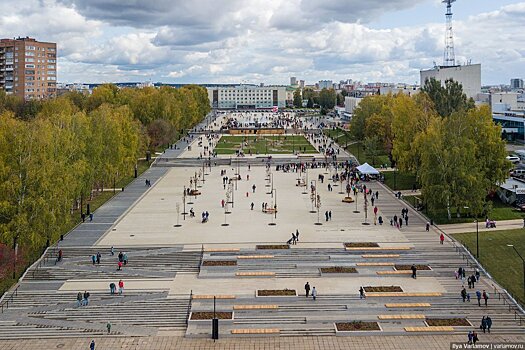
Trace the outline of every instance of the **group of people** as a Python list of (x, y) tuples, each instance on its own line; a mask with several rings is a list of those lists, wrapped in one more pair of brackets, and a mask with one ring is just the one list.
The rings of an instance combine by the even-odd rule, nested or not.
[(315, 302), (316, 299), (317, 297), (317, 291), (315, 286), (311, 288), (309, 282), (306, 282), (305, 287), (304, 285), (306, 298), (308, 298), (310, 294)]
[(296, 245), (299, 240), (299, 234), (298, 228), (294, 234), (292, 231), (292, 236), (287, 242), (288, 245)]

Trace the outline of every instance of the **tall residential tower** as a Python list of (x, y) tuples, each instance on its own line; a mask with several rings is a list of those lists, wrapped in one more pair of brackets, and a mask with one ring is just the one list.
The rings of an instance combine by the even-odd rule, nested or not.
[(57, 64), (57, 56), (56, 43), (42, 42), (37, 41), (33, 38), (25, 37), (26, 38), (6, 39), (0, 39), (0, 90), (4, 90), (9, 94), (13, 94), (21, 97), (26, 100), (47, 98), (56, 96)]

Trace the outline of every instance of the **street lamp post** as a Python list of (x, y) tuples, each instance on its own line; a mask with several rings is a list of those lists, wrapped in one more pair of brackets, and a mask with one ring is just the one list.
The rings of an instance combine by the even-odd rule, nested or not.
[(523, 296), (525, 301), (525, 259), (518, 251), (515, 247), (515, 246), (511, 244), (507, 244), (507, 246), (513, 248), (513, 249), (522, 261), (523, 265), (523, 291), (524, 295)]

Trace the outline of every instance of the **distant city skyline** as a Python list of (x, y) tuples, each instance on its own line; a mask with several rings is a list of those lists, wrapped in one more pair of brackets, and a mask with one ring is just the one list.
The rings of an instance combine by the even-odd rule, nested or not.
[[(91, 83), (137, 81), (176, 83), (245, 83), (288, 84), (292, 75), (311, 84), (323, 79), (337, 81), (351, 79), (366, 82), (419, 83), (419, 71), (442, 63), (445, 31), (445, 5), (439, 0), (383, 0), (355, 1), (326, 0), (322, 2), (311, 0), (195, 0), (191, 2), (160, 0), (154, 2), (101, 0), (4, 0), (0, 5), (0, 33), (6, 38), (29, 36), (41, 41), (57, 42), (58, 57), (58, 81), (62, 83), (85, 82)], [(453, 7), (457, 63), (482, 63), (482, 85), (509, 84), (511, 78), (525, 78), (525, 52), (522, 45), (524, 39), (525, 1), (507, 0), (458, 0)]]

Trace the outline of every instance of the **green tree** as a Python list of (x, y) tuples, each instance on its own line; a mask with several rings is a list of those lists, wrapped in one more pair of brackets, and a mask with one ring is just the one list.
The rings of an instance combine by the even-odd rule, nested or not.
[(299, 88), (294, 91), (293, 99), (293, 103), (295, 108), (302, 108), (302, 100), (301, 91)]
[(380, 136), (375, 135), (374, 136), (366, 137), (363, 143), (364, 150), (367, 155), (367, 156), (372, 158), (372, 165), (375, 166), (375, 161), (377, 156), (379, 156), (381, 151), (382, 151), (382, 143), (379, 137)]
[(450, 116), (452, 113), (470, 110), (475, 107), (473, 99), (466, 96), (463, 91), (462, 85), (458, 82), (451, 79), (446, 80), (444, 86), (434, 78), (431, 78), (426, 80), (421, 90), (429, 96), (434, 103), (437, 113), (442, 117)]
[(322, 89), (319, 95), (319, 104), (323, 110), (330, 110), (334, 108), (336, 103), (336, 95), (335, 90), (331, 89), (327, 89), (326, 88)]
[(456, 112), (449, 116), (441, 119), (433, 119), (421, 139), (421, 181), (423, 194), (431, 211), (446, 207), (449, 219), (451, 218), (451, 208), (456, 208), (456, 212), (459, 217), (462, 207), (469, 207), (471, 212), (480, 214), (483, 210), (488, 192), (498, 184), (504, 181), (510, 164), (505, 159), (505, 146), (501, 138), (501, 128), (493, 123), (488, 107), (472, 109), (468, 112)]

